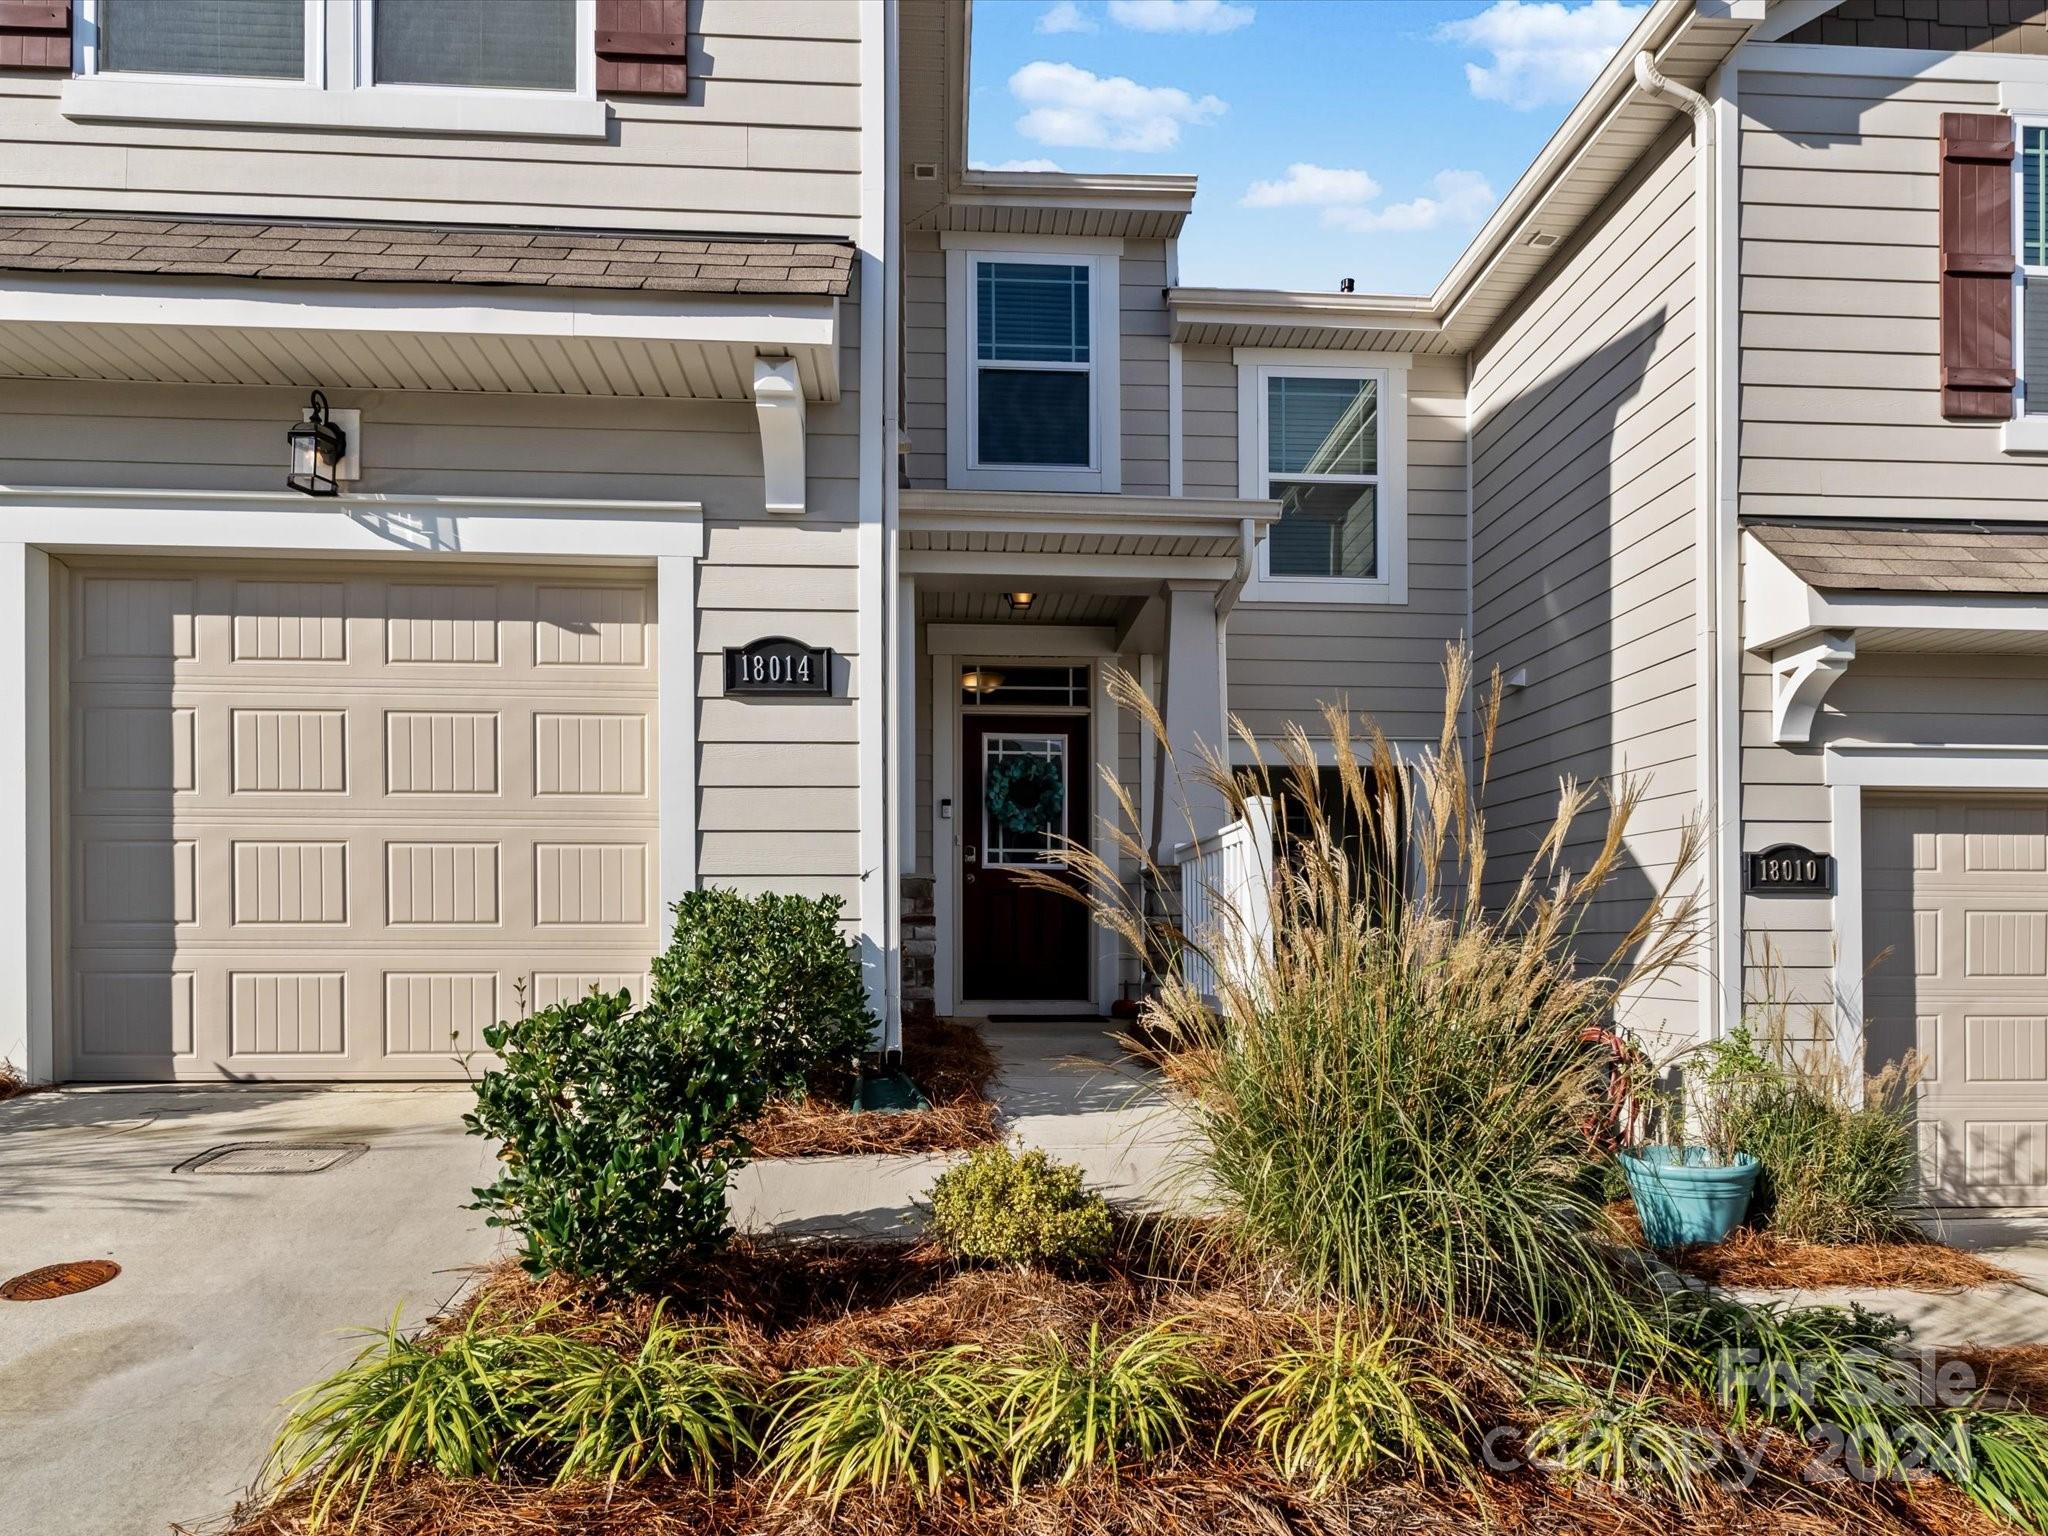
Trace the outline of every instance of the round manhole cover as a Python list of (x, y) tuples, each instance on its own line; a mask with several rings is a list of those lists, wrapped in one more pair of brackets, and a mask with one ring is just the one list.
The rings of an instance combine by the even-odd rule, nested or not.
[(19, 1275), (0, 1283), (0, 1299), (12, 1301), (36, 1301), (76, 1294), (105, 1284), (120, 1274), (120, 1265), (108, 1260), (87, 1260), (46, 1266)]

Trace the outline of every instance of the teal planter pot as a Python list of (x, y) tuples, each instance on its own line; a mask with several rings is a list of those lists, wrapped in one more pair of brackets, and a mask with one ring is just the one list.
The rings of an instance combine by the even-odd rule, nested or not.
[(1760, 1168), (1754, 1156), (1739, 1153), (1732, 1164), (1709, 1164), (1706, 1148), (1655, 1146), (1620, 1154), (1620, 1160), (1646, 1240), (1656, 1249), (1721, 1242), (1746, 1214)]

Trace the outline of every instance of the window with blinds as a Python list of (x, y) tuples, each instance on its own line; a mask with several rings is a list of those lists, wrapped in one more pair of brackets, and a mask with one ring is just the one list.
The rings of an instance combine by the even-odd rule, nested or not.
[(1281, 514), (1266, 540), (1266, 575), (1277, 578), (1373, 579), (1379, 576), (1379, 504), (1381, 441), (1378, 380), (1372, 377), (1272, 374), (1266, 378), (1264, 417), (1267, 494), (1281, 503)]
[(374, 80), (379, 84), (432, 85), (490, 89), (569, 91), (577, 84), (577, 26), (574, 0), (377, 0), (372, 15)]
[(2030, 416), (2048, 416), (2048, 189), (2048, 127), (2028, 125), (2021, 130), (2018, 151), (2020, 210), (2019, 255), (2022, 268), (2020, 376), (2024, 384), (2025, 413)]
[(304, 0), (99, 0), (100, 68), (111, 71), (172, 75), (303, 80), (307, 74)]
[(1089, 265), (990, 258), (974, 262), (975, 337), (973, 350), (978, 463), (982, 465), (1085, 468), (1092, 463), (1093, 380), (1091, 350), (1092, 320)]

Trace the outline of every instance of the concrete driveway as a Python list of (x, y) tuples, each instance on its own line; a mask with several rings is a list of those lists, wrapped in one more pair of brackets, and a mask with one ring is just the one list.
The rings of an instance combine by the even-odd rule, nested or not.
[[(449, 1301), (472, 1266), (495, 1257), (504, 1239), (463, 1206), (489, 1174), (490, 1148), (461, 1132), (466, 1089), (181, 1089), (65, 1090), (0, 1103), (0, 1278), (61, 1261), (106, 1258), (123, 1266), (110, 1284), (68, 1298), (0, 1305), (0, 1529), (36, 1536), (163, 1536), (172, 1522), (216, 1522), (256, 1477), (286, 1396), (347, 1360), (359, 1345), (341, 1331), (388, 1320), (395, 1305), (413, 1323)], [(354, 1160), (316, 1174), (174, 1172), (185, 1161), (230, 1143), (300, 1144), (317, 1141), (363, 1144)]]

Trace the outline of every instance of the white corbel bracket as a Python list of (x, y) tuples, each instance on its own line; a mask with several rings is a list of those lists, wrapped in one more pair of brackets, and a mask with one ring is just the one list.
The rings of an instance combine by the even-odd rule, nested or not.
[(795, 359), (756, 359), (752, 384), (762, 443), (765, 510), (771, 513), (800, 516), (806, 511), (805, 404)]
[(1771, 656), (1774, 740), (1781, 744), (1808, 744), (1822, 700), (1855, 657), (1854, 634), (1837, 632), (1817, 635), (1797, 644), (1779, 648)]

